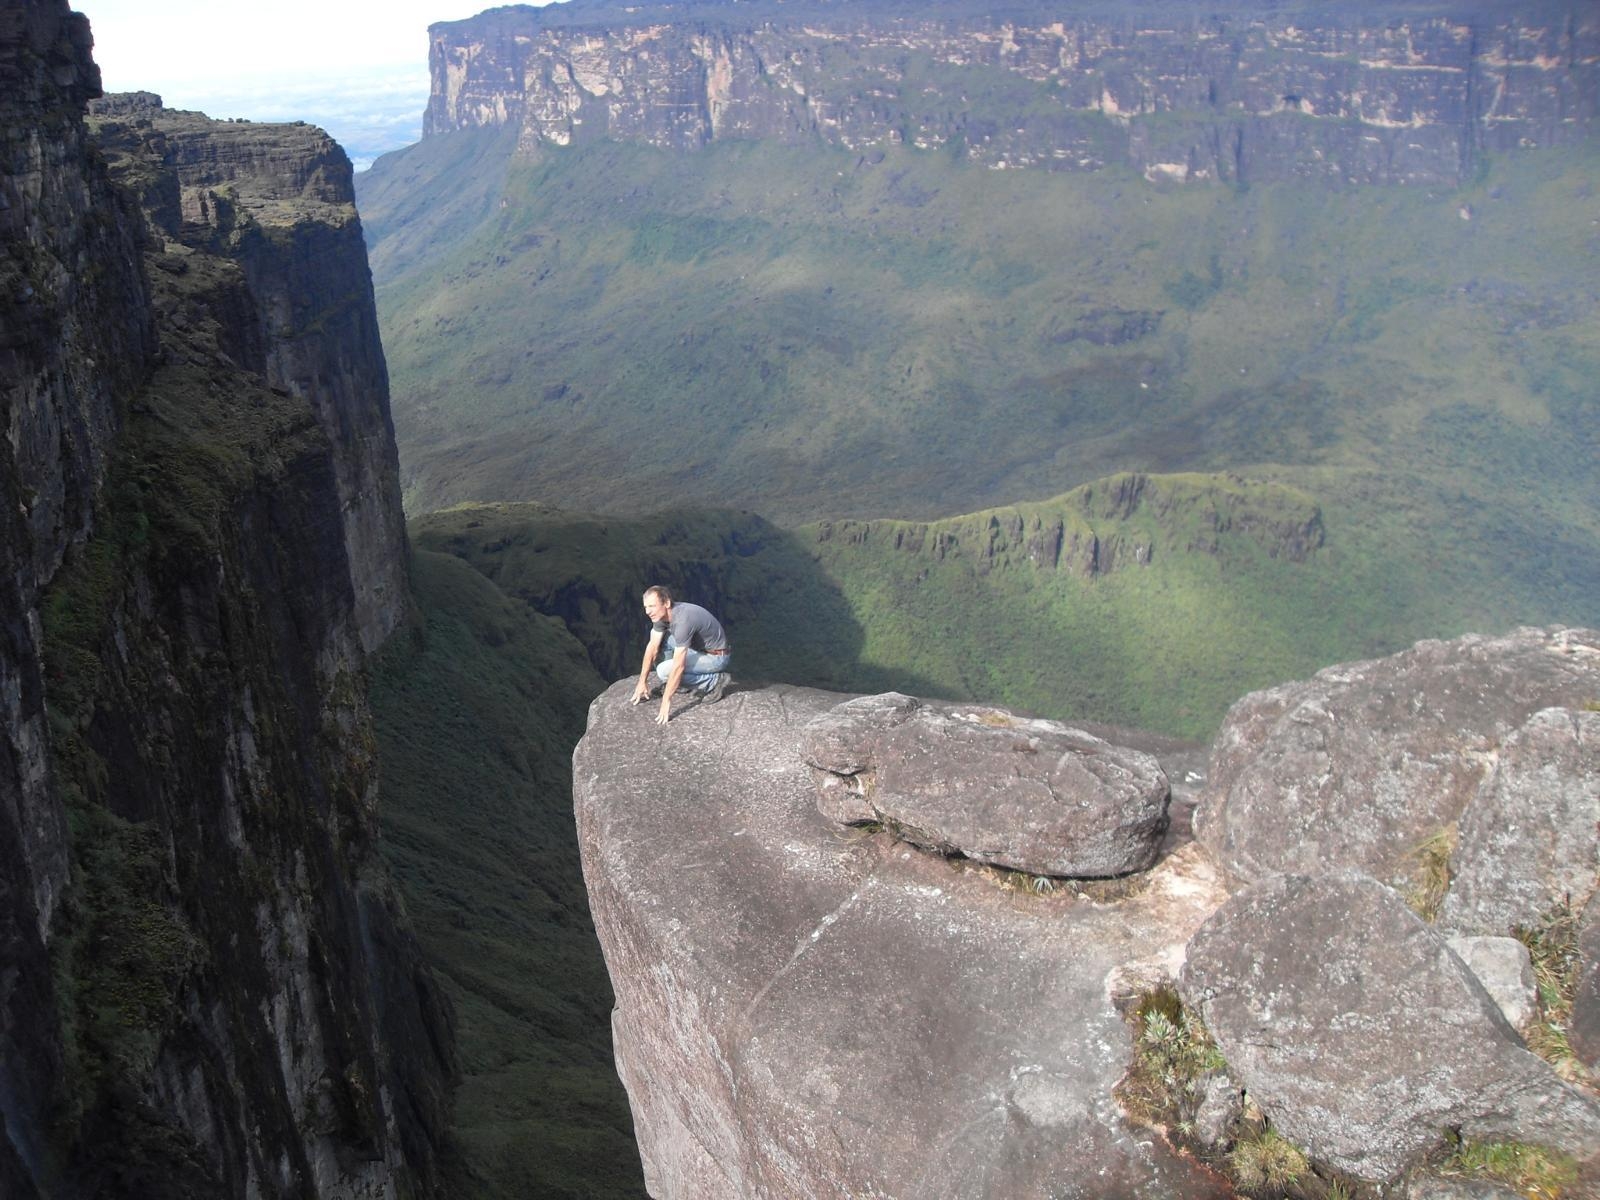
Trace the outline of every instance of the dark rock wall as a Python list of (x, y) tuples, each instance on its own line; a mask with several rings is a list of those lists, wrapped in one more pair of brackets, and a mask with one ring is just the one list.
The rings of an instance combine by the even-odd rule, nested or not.
[(424, 135), (483, 125), (516, 125), (525, 147), (618, 137), (681, 150), (723, 138), (819, 139), (854, 149), (891, 140), (951, 151), (986, 166), (1084, 170), (1126, 163), (1152, 179), (1234, 181), (1305, 177), (1340, 183), (1453, 183), (1470, 171), (1482, 150), (1557, 143), (1582, 135), (1600, 108), (1600, 16), (1591, 4), (1538, 6), (1466, 6), (1461, 16), (1391, 5), (1314, 17), (1240, 5), (1216, 16), (1151, 9), (1126, 15), (1020, 6), (1010, 20), (990, 15), (986, 6), (953, 4), (938, 18), (852, 4), (798, 15), (791, 6), (766, 5), (739, 18), (679, 15), (674, 5), (637, 6), (626, 13), (579, 5), (554, 17), (532, 8), (511, 8), (431, 27), (432, 90)]
[(162, 188), (149, 205), (163, 236), (225, 255), (239, 264), (256, 305), (254, 337), (265, 357), (241, 362), (276, 387), (308, 401), (337, 451), (335, 458), (362, 643), (370, 653), (394, 627), (404, 610), (404, 521), (393, 457), (393, 432), (388, 405), (388, 379), (377, 326), (361, 225), (354, 208), (351, 164), (339, 145), (312, 126), (220, 122), (113, 99), (103, 117), (102, 137), (115, 151), (144, 161), (129, 173)]
[(0, 1130), (0, 1194), (21, 1199), (37, 1195), (34, 1179), (45, 1165), (51, 1089), (61, 1070), (62, 1048), (45, 940), (66, 888), (69, 858), (64, 815), (50, 784), (38, 613), (39, 589), (89, 528), (94, 501), (122, 408), (138, 383), (155, 342), (142, 291), (133, 223), (102, 174), (96, 174), (78, 113), (99, 87), (86, 21), (59, 3), (9, 2), (0, 7), (0, 430), (0, 730)]
[(434, 1194), (453, 1062), (450, 1020), (375, 851), (377, 770), (364, 683), (365, 657), (405, 615), (405, 551), (383, 363), (345, 156), (316, 129), (212, 123), (136, 96), (107, 110), (96, 140), (81, 113), (100, 87), (86, 22), (59, 0), (0, 0), (0, 441), (0, 1196), (420, 1196)]

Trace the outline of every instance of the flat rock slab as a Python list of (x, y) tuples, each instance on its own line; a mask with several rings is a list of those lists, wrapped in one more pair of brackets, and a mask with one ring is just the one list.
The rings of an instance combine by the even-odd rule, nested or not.
[(1167, 823), (1171, 789), (1157, 759), (1058, 722), (1020, 717), (998, 708), (925, 702), (896, 693), (850, 699), (814, 719), (805, 729), (801, 754), (819, 773), (818, 810), (840, 822), (889, 821), (905, 839), (933, 850), (1036, 875), (1087, 878), (1112, 877), (1146, 869), (1155, 861)]
[(1582, 711), (1600, 695), (1600, 631), (1524, 628), (1500, 637), (1469, 636), (1447, 642), (1428, 640), (1389, 658), (1330, 667), (1312, 678), (1249, 695), (1232, 707), (1213, 745), (1207, 785), (1195, 818), (1196, 834), (1230, 870), (1250, 881), (1281, 871), (1312, 873), (1354, 868), (1401, 889), (1416, 877), (1422, 844), (1459, 826), (1461, 839), (1451, 863), (1460, 870), (1441, 923), (1459, 933), (1506, 934), (1508, 920), (1534, 918), (1566, 888), (1580, 904), (1594, 887), (1597, 754), (1594, 714)]
[(617, 997), (613, 1036), (652, 1195), (710, 1200), (721, 1197), (1061, 1198), (1143, 1197), (1170, 1200), (1226, 1194), (1212, 1175), (1124, 1125), (1111, 1092), (1131, 1059), (1131, 1036), (1112, 998), (1176, 971), (1189, 935), (1225, 899), (1218, 878), (1197, 846), (1182, 847), (1142, 878), (1137, 894), (1113, 904), (1085, 901), (1065, 890), (1041, 897), (1010, 890), (986, 867), (935, 858), (888, 835), (845, 830), (817, 813), (813, 778), (799, 751), (808, 722), (841, 702), (837, 694), (779, 686), (734, 692), (717, 705), (685, 705), (666, 727), (653, 725), (654, 705), (631, 706), (627, 680), (596, 699), (574, 759), (575, 806), (590, 903)]
[(1600, 1103), (1558, 1078), (1551, 1066), (1529, 1052), (1467, 965), (1388, 886), (1354, 871), (1315, 876), (1275, 876), (1240, 892), (1218, 911), (1192, 939), (1179, 986), (1186, 1002), (1198, 1009), (1229, 1065), (1229, 1071), (1263, 1107), (1283, 1135), (1319, 1160), (1367, 1180), (1391, 1182), (1454, 1129), (1472, 1140), (1514, 1140), (1554, 1147), (1584, 1160), (1600, 1153)]

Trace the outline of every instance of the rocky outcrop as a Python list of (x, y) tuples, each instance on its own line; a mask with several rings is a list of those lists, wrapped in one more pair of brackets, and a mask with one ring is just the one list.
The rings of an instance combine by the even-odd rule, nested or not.
[(1131, 1055), (1131, 1039), (1116, 1002), (1172, 967), (1190, 933), (1224, 896), (1192, 847), (1166, 857), (1123, 901), (1098, 903), (1068, 887), (1039, 896), (1011, 890), (987, 868), (948, 861), (882, 834), (847, 836), (816, 812), (814, 784), (799, 752), (809, 722), (837, 705), (838, 695), (783, 686), (732, 692), (718, 705), (685, 704), (665, 728), (653, 724), (654, 706), (632, 706), (626, 680), (596, 700), (574, 759), (575, 805), (591, 906), (617, 994), (614, 1030), (618, 1068), (629, 1090), (649, 1188), (657, 1197), (844, 1196), (1197, 1197), (1224, 1194), (1217, 1178), (1126, 1124), (1110, 1096)]
[(100, 90), (86, 21), (63, 3), (9, 4), (0, 9), (0, 429), (0, 742), (0, 964), (0, 1193), (25, 1199), (37, 1195), (36, 1180), (47, 1161), (51, 1098), (64, 1061), (46, 942), (67, 887), (69, 860), (65, 814), (52, 785), (41, 660), (39, 593), (71, 547), (86, 535), (113, 437), (155, 346), (140, 275), (135, 227), (119, 197), (92, 167), (93, 152), (76, 117), (87, 98)]
[(1090, 577), (1127, 567), (1149, 565), (1156, 555), (1167, 552), (1215, 554), (1223, 537), (1234, 534), (1259, 544), (1269, 555), (1302, 563), (1323, 544), (1321, 511), (1309, 496), (1290, 487), (1227, 475), (1152, 476), (1141, 473), (1122, 473), (1086, 484), (1050, 501), (1019, 505), (933, 522), (882, 520), (823, 521), (815, 526), (817, 542), (839, 541), (850, 545), (963, 562), (980, 574), (1015, 564)]
[(1180, 986), (1185, 999), (1200, 1012), (1235, 1076), (1285, 1136), (1315, 1159), (1369, 1181), (1389, 1183), (1436, 1145), (1447, 1128), (1473, 1140), (1537, 1142), (1586, 1159), (1600, 1153), (1600, 1101), (1563, 1082), (1549, 1065), (1529, 1052), (1472, 972), (1395, 892), (1358, 871), (1315, 876), (1277, 875), (1234, 896), (1190, 941)]
[(1313, 873), (1352, 866), (1403, 890), (1415, 883), (1424, 842), (1454, 833), (1459, 842), (1449, 860), (1461, 874), (1445, 902), (1445, 924), (1459, 932), (1505, 934), (1511, 924), (1530, 921), (1569, 893), (1580, 904), (1594, 887), (1600, 795), (1595, 786), (1594, 714), (1582, 711), (1600, 692), (1600, 634), (1582, 629), (1524, 629), (1499, 637), (1472, 636), (1452, 642), (1426, 641), (1392, 658), (1330, 667), (1311, 679), (1247, 696), (1233, 707), (1214, 741), (1208, 783), (1197, 817), (1198, 834), (1230, 870), (1251, 881), (1279, 871)]
[(1524, 943), (1513, 937), (1479, 936), (1456, 936), (1448, 939), (1449, 948), (1463, 961), (1493, 999), (1508, 1023), (1520, 1032), (1538, 1015), (1539, 1005), (1534, 972), (1530, 952)]
[(1166, 830), (1170, 786), (1156, 759), (1054, 721), (1023, 718), (995, 708), (928, 704), (893, 693), (846, 701), (813, 721), (806, 729), (800, 754), (818, 773), (818, 807), (822, 814), (842, 823), (887, 822), (906, 840), (933, 850), (1039, 876), (1087, 878), (1119, 876), (1150, 867)]
[[(715, 707), (687, 701), (663, 730), (628, 700), (631, 679), (597, 699), (575, 757), (575, 797), (587, 885), (617, 996), (615, 1043), (654, 1195), (1193, 1196), (1222, 1186), (1163, 1149), (1172, 1136), (1215, 1156), (1261, 1119), (1328, 1171), (1425, 1195), (1419, 1175), (1450, 1129), (1472, 1140), (1519, 1140), (1577, 1157), (1588, 1189), (1600, 1173), (1600, 1096), (1572, 1063), (1558, 1069), (1529, 1051), (1517, 1029), (1550, 1019), (1532, 995), (1527, 948), (1505, 937), (1464, 936), (1445, 919), (1430, 925), (1379, 872), (1409, 884), (1408, 828), (1459, 822), (1464, 880), (1555, 919), (1593, 893), (1596, 829), (1568, 812), (1596, 802), (1587, 732), (1600, 636), (1589, 630), (1530, 630), (1422, 644), (1382, 662), (1350, 664), (1240, 702), (1213, 749), (1197, 845), (1184, 827), (1189, 775), (1173, 762), (1184, 804), (1148, 871), (1094, 884), (1025, 876), (976, 864), (967, 849), (1038, 832), (1061, 798), (1040, 790), (1035, 775), (1084, 751), (1126, 765), (1120, 750), (998, 710), (930, 704), (897, 693), (847, 699), (783, 686), (735, 692)], [(1161, 1010), (1160, 987), (1174, 983), (1225, 1059), (1185, 1083), (1186, 1106), (1164, 1130), (1138, 1132), (1118, 1106), (1142, 1112), (1117, 1081), (1138, 1076), (1143, 1056), (1115, 1013)], [(1580, 1055), (1593, 1054), (1594, 903), (1577, 940), (1582, 965), (1571, 1030)], [(1482, 802), (1528, 838), (1478, 836), (1464, 814)], [(1141, 813), (1142, 792), (1115, 788), (1104, 809)], [(1301, 829), (1309, 821), (1354, 829), (1344, 842)], [(1545, 911), (1553, 880), (1576, 889)], [(883, 822), (847, 836), (834, 822)], [(1496, 754), (1512, 774), (1495, 783)]]
[(1561, 707), (1536, 711), (1500, 744), (1490, 769), (1459, 822), (1459, 844), (1450, 861), (1452, 880), (1439, 919), (1448, 926), (1475, 932), (1503, 932), (1517, 927), (1536, 928), (1541, 918), (1563, 900), (1580, 901), (1593, 891), (1600, 873), (1600, 712)]
[(219, 254), (238, 266), (251, 303), (227, 350), (239, 365), (309, 405), (333, 447), (350, 573), (362, 643), (369, 652), (381, 644), (405, 612), (405, 534), (388, 401), (388, 385), (360, 222), (354, 206), (351, 165), (341, 148), (320, 130), (304, 124), (278, 125), (211, 121), (197, 114), (166, 111), (155, 96), (97, 102), (99, 140), (145, 201), (162, 240)]
[[(98, 88), (86, 23), (58, 0), (11, 0), (0, 8), (0, 407), (7, 436), (0, 444), (0, 928), (0, 1193), (23, 1200), (44, 1195), (369, 1197), (435, 1194), (452, 1060), (448, 1010), (420, 958), (375, 847), (376, 765), (362, 679), (368, 653), (404, 613), (404, 540), (372, 497), (398, 494), (376, 335), (346, 344), (341, 331), (376, 328), (342, 155), (318, 131), (225, 125), (181, 117), (186, 152), (164, 147), (153, 96), (127, 101), (95, 144), (80, 114)], [(271, 154), (234, 152), (246, 137)]]
[(1153, 180), (1244, 181), (1304, 177), (1336, 183), (1454, 184), (1469, 173), (1482, 150), (1576, 140), (1600, 109), (1600, 23), (1591, 6), (1569, 2), (1527, 12), (1465, 2), (1453, 13), (1389, 4), (1315, 18), (1239, 3), (1205, 14), (1156, 6), (1135, 13), (1014, 6), (1002, 16), (983, 4), (944, 5), (936, 16), (889, 5), (693, 5), (660, 3), (624, 6), (580, 0), (556, 9), (510, 7), (430, 27), (431, 92), (424, 135), (487, 125), (515, 125), (525, 146), (570, 145), (607, 136), (681, 150), (724, 138), (817, 139), (858, 150), (894, 140), (951, 152), (984, 166), (1084, 171), (1129, 164)]

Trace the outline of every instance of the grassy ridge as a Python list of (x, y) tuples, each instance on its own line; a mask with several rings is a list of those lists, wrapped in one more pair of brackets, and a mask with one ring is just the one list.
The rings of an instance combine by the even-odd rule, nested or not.
[[(786, 531), (748, 513), (675, 514), (631, 519), (574, 514), (536, 505), (461, 506), (413, 521), (415, 544), (460, 556), (515, 597), (564, 620), (608, 675), (632, 673), (645, 634), (637, 596), (647, 581), (663, 581), (720, 612), (735, 640), (737, 677), (751, 683), (772, 678), (850, 691), (902, 690), (922, 695), (990, 700), (1057, 717), (1118, 723), (1186, 737), (1209, 736), (1230, 702), (1249, 690), (1304, 676), (1331, 662), (1387, 652), (1456, 619), (1444, 596), (1389, 587), (1394, 563), (1339, 513), (1324, 534), (1326, 515), (1297, 488), (1224, 476), (1122, 477), (1097, 482), (1055, 499), (934, 522), (827, 522)], [(1039, 552), (1040, 537), (1058, 526), (1061, 553)]]
[[(1374, 647), (1424, 635), (1529, 622), (1600, 622), (1600, 291), (1600, 241), (1587, 200), (1600, 178), (1600, 145), (1494, 159), (1472, 183), (1449, 195), (1400, 188), (1335, 191), (1309, 185), (1164, 188), (1112, 171), (1091, 175), (978, 171), (938, 154), (901, 149), (879, 154), (731, 142), (686, 155), (610, 143), (513, 163), (494, 136), (465, 134), (430, 140), (379, 164), (362, 185), (411, 511), (465, 500), (544, 500), (577, 510), (635, 513), (722, 504), (754, 509), (782, 526), (842, 515), (930, 518), (1057, 494), (1114, 471), (1237, 471), (1307, 489), (1342, 532), (1330, 558), (1354, 573), (1338, 590), (1380, 598), (1360, 606)], [(452, 214), (431, 241), (421, 236), (432, 199)]]
[(463, 1078), (456, 1100), (455, 1127), (463, 1158), (455, 1165), (454, 1194), (486, 1199), (643, 1197), (644, 1191), (627, 1103), (612, 1062), (609, 1019), (613, 998), (589, 915), (571, 814), (570, 755), (601, 682), (559, 623), (532, 613), (452, 557), (419, 551), (413, 569), (420, 623), (395, 637), (375, 668), (372, 695), (384, 772), (383, 843), (426, 955), (455, 1003)]

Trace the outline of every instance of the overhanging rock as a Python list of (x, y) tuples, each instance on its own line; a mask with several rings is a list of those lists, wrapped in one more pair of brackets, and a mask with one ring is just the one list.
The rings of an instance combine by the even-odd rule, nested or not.
[(629, 1091), (649, 1188), (656, 1197), (1060, 1197), (1187, 1198), (1227, 1194), (1212, 1175), (1124, 1123), (1112, 1094), (1133, 1053), (1115, 998), (1176, 972), (1189, 934), (1225, 899), (1215, 874), (1193, 844), (1174, 850), (1115, 903), (1084, 900), (1066, 889), (1040, 897), (1008, 889), (986, 867), (932, 857), (889, 836), (845, 831), (816, 812), (814, 783), (799, 751), (809, 721), (840, 703), (837, 694), (780, 686), (733, 693), (717, 706), (687, 704), (665, 728), (654, 725), (655, 705), (631, 706), (629, 680), (597, 698), (573, 762), (576, 814), (592, 911), (617, 995), (614, 1032), (618, 1069)]

